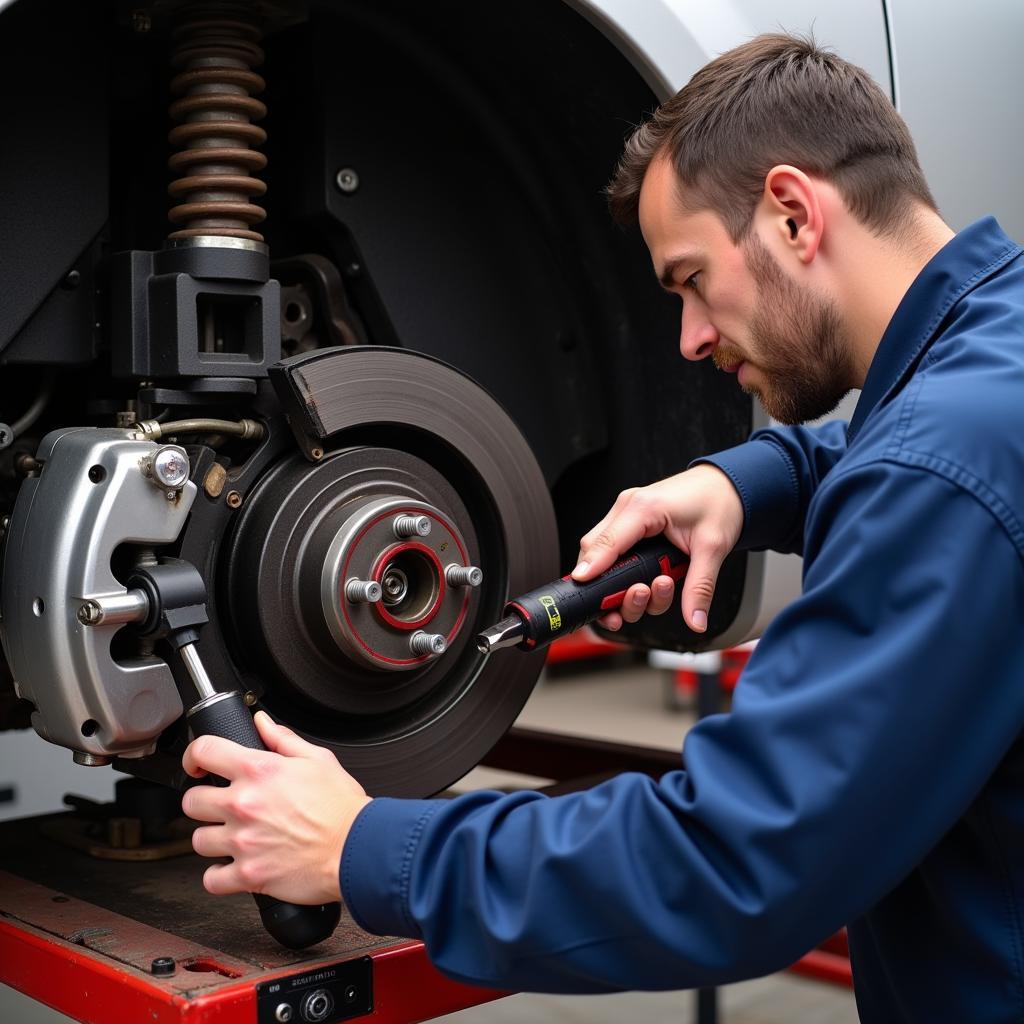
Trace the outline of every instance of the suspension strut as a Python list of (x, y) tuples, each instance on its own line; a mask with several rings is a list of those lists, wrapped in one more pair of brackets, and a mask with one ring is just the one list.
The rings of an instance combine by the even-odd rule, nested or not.
[(176, 124), (169, 134), (172, 206), (168, 214), (172, 229), (161, 251), (120, 253), (114, 260), (113, 371), (121, 377), (176, 377), (175, 389), (215, 396), (218, 392), (255, 393), (253, 379), (267, 376), (267, 368), (281, 357), (280, 290), (278, 282), (269, 279), (269, 253), (262, 234), (253, 228), (264, 221), (267, 211), (256, 201), (266, 193), (266, 186), (256, 175), (268, 162), (257, 148), (267, 140), (266, 132), (256, 123), (266, 115), (267, 107), (255, 96), (265, 89), (264, 79), (253, 69), (264, 65), (258, 4), (211, 0), (178, 6), (170, 28), (171, 102), (169, 112)]

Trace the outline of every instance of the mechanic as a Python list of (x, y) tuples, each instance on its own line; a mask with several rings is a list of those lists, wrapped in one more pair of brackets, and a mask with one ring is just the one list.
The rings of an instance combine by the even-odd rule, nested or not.
[[(184, 797), (184, 811), (209, 825), (194, 832), (197, 852), (234, 861), (209, 867), (204, 883), (212, 894), (253, 890), (304, 903), (344, 898), (357, 923), (372, 932), (421, 938), (439, 969), (463, 981), (508, 989), (578, 992), (711, 986), (778, 970), (848, 922), (859, 1012), (869, 1021), (1009, 1021), (1024, 1017), (1024, 747), (1024, 707), (1024, 259), (991, 217), (954, 235), (937, 213), (905, 124), (866, 73), (805, 39), (770, 34), (711, 62), (633, 134), (609, 190), (613, 214), (637, 217), (662, 285), (683, 300), (680, 351), (690, 361), (710, 357), (782, 423), (665, 481), (625, 492), (582, 542), (576, 578), (596, 575), (642, 537), (663, 533), (692, 555), (681, 608), (692, 629), (703, 630), (721, 560), (733, 548), (802, 553), (803, 593), (769, 627), (742, 677), (731, 713), (705, 719), (686, 736), (681, 767), (659, 781), (630, 773), (571, 796), (477, 792), (449, 800), (370, 799), (329, 755), (259, 713), (258, 725), (271, 753), (255, 753), (213, 737), (195, 740), (184, 757), (190, 775), (214, 772), (233, 781), (228, 788), (195, 787)], [(633, 589), (607, 625), (667, 611), (671, 580)], [(796, 426), (826, 413), (852, 388), (863, 389), (851, 423)]]

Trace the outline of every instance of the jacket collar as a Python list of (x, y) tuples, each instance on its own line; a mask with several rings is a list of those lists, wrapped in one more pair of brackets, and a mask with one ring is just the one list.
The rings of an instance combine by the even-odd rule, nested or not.
[(928, 262), (906, 292), (884, 333), (868, 371), (862, 392), (849, 426), (848, 443), (852, 442), (870, 413), (884, 400), (897, 390), (938, 332), (950, 309), (967, 293), (1007, 264), (1024, 250), (1009, 239), (992, 216), (987, 216), (975, 222), (956, 235)]

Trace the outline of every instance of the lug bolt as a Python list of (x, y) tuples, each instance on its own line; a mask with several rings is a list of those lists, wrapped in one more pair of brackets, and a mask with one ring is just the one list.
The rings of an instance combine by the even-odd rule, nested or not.
[(379, 582), (373, 581), (365, 581), (354, 578), (347, 581), (345, 585), (345, 597), (351, 603), (378, 603), (382, 598), (382, 588)]
[(412, 653), (419, 655), (430, 655), (435, 656), (443, 654), (447, 647), (447, 642), (444, 636), (440, 634), (429, 634), (423, 631), (416, 631), (410, 639), (409, 644)]
[(151, 472), (154, 479), (164, 488), (175, 490), (179, 489), (187, 482), (190, 472), (190, 465), (187, 453), (181, 448), (170, 444), (159, 448), (152, 457), (151, 464)]
[(416, 536), (425, 537), (431, 533), (431, 521), (426, 515), (417, 516), (404, 514), (396, 517), (393, 524), (394, 534), (400, 539)]
[(479, 587), (483, 580), (483, 574), (481, 569), (475, 566), (466, 566), (451, 564), (446, 567), (445, 576), (448, 585), (454, 587)]

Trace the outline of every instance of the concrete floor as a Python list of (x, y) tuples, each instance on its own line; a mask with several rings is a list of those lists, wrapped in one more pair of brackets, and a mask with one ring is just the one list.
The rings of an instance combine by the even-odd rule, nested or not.
[[(519, 720), (522, 725), (679, 750), (684, 733), (693, 720), (689, 713), (665, 710), (662, 677), (642, 666), (620, 666), (601, 671), (565, 674), (541, 680)], [(516, 1024), (523, 1021), (541, 1021), (559, 1024), (618, 1024), (625, 1019), (640, 1024), (684, 1024), (695, 1020), (694, 994), (685, 992), (664, 993), (628, 993), (605, 996), (557, 996), (522, 994), (436, 1019), (444, 1024)], [(851, 991), (826, 984), (783, 974), (726, 987), (720, 991), (720, 1024), (854, 1024), (858, 1019)], [(0, 1022), (15, 1024), (55, 1024), (69, 1020), (0, 985)], [(458, 784), (457, 789), (535, 784), (539, 780), (477, 768)]]

